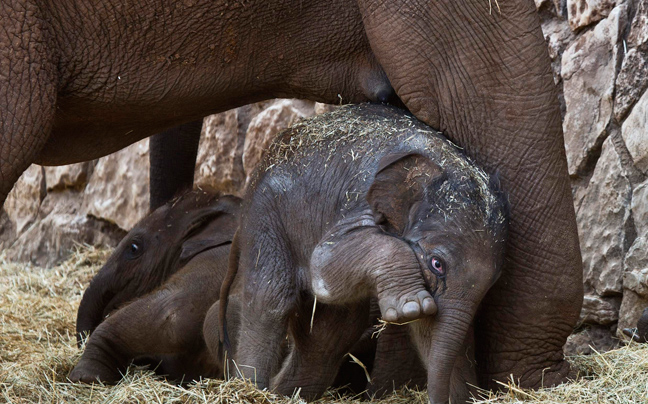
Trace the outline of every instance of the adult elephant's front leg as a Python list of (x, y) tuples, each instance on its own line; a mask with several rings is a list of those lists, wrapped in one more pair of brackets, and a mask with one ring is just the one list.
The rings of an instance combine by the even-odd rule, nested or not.
[(0, 198), (0, 211), (10, 191), (23, 172), (38, 159), (53, 126), (56, 107), (56, 85), (59, 81), (55, 59), (48, 45), (47, 38), (51, 36), (44, 26), (44, 21), (36, 7), (27, 6), (22, 2), (4, 2), (0, 2)]
[(492, 379), (503, 380), (511, 374), (526, 387), (563, 381), (569, 372), (569, 365), (563, 360), (562, 347), (578, 318), (583, 294), (580, 252), (564, 151), (559, 109), (548, 56), (533, 2), (528, 0), (494, 1), (485, 0), (391, 1), (359, 0), (371, 46), (400, 98), (417, 117), (438, 128), (491, 172), (498, 172), (511, 204), (510, 240), (503, 274), (484, 302), (482, 312), (476, 320), (477, 359), (482, 383), (493, 386)]

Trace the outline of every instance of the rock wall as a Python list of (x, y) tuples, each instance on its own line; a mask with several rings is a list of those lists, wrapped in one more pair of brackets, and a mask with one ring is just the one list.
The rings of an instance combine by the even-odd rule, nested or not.
[(572, 182), (583, 260), (585, 296), (581, 317), (582, 334), (572, 337), (581, 346), (572, 352), (588, 352), (587, 342), (597, 349), (607, 349), (615, 343), (612, 337), (620, 329), (634, 326), (644, 307), (648, 306), (648, 214), (648, 130), (646, 126), (648, 115), (648, 37), (648, 0), (536, 0), (554, 71), (555, 82), (561, 91), (565, 145)]
[[(648, 91), (648, 0), (535, 0), (545, 36), (562, 108), (565, 143), (583, 254), (583, 272), (586, 291), (578, 334), (568, 344), (568, 352), (587, 352), (589, 343), (599, 350), (609, 349), (615, 342), (612, 338), (617, 329), (634, 325), (643, 308), (648, 304)], [(93, 162), (53, 168), (30, 167), (17, 184), (0, 214), (0, 248), (5, 248), (10, 259), (29, 260), (41, 265), (51, 265), (62, 258), (75, 242), (114, 246), (122, 235), (148, 211), (148, 142), (143, 141), (115, 154)], [(247, 177), (273, 135), (299, 118), (309, 116), (328, 108), (320, 104), (294, 100), (275, 100), (247, 106), (205, 118), (196, 173), (196, 184), (240, 195)]]

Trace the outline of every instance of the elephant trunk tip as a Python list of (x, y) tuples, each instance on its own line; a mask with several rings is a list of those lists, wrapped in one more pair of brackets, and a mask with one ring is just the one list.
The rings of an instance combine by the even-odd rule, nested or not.
[(106, 309), (116, 295), (109, 288), (102, 286), (97, 286), (101, 283), (93, 281), (85, 291), (77, 312), (76, 328), (77, 346), (82, 347), (83, 343), (103, 320)]

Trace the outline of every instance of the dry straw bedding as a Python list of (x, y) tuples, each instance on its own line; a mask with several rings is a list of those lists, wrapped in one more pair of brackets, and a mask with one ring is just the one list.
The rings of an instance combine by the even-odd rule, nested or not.
[[(153, 376), (151, 372), (143, 369), (131, 368), (121, 384), (111, 387), (70, 384), (66, 378), (80, 356), (74, 336), (74, 324), (78, 305), (85, 287), (107, 257), (108, 251), (82, 247), (69, 260), (52, 269), (43, 269), (6, 262), (0, 252), (0, 403), (15, 403), (289, 403), (299, 403), (300, 399), (283, 397), (266, 391), (260, 391), (238, 380), (229, 381), (205, 380), (183, 389)], [(576, 357), (570, 359), (584, 376), (577, 381), (554, 388), (535, 391), (523, 391), (511, 383), (498, 396), (487, 392), (478, 403), (644, 403), (648, 396), (648, 346), (634, 344), (618, 350), (589, 357)], [(387, 404), (406, 403), (427, 403), (427, 395), (423, 392), (403, 391), (378, 402)], [(342, 397), (330, 391), (321, 401), (327, 403), (350, 403), (357, 401), (351, 397)]]

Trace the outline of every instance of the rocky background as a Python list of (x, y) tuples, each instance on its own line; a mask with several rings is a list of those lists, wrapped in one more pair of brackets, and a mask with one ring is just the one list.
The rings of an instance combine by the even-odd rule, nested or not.
[[(587, 353), (593, 347), (600, 351), (610, 349), (618, 342), (614, 337), (620, 329), (634, 325), (643, 308), (648, 304), (648, 105), (648, 0), (535, 0), (546, 39), (562, 106), (564, 135), (583, 256), (583, 270), (586, 293), (579, 327), (565, 349), (570, 353)], [(112, 246), (148, 211), (148, 139), (119, 152), (96, 161), (61, 167), (32, 166), (21, 178), (0, 213), (0, 248), (8, 259), (50, 266), (64, 258), (76, 243)], [(273, 100), (240, 108), (205, 118), (195, 177), (195, 185), (240, 195), (247, 177), (259, 159), (261, 152), (276, 133), (298, 119), (328, 110), (332, 107), (305, 101)]]

